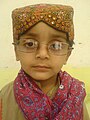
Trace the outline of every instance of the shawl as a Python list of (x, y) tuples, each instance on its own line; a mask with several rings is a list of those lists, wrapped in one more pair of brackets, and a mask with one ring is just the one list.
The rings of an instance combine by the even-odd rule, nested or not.
[(66, 72), (64, 71), (65, 72), (60, 71), (59, 73), (60, 81), (60, 85), (54, 97), (51, 99), (44, 93), (43, 92), (39, 87), (33, 80), (30, 76), (25, 73), (24, 70), (21, 69), (16, 78), (14, 82), (14, 93), (16, 101), (18, 105), (23, 113), (26, 120), (83, 120), (83, 104), (84, 98), (86, 94), (84, 87), (84, 83), (72, 77)]

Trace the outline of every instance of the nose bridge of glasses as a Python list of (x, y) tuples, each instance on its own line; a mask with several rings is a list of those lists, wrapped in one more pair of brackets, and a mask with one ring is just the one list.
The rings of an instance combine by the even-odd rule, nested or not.
[(42, 42), (41, 41), (38, 45), (38, 49), (43, 50), (48, 50), (48, 43)]
[(48, 52), (48, 44), (43, 42), (39, 43), (38, 47), (38, 51), (41, 53), (43, 53), (43, 54)]
[(36, 53), (38, 57), (44, 58), (49, 57), (48, 48), (48, 44), (44, 42), (41, 42), (41, 44), (40, 42)]
[(49, 43), (41, 42), (38, 44), (47, 46), (48, 44)]

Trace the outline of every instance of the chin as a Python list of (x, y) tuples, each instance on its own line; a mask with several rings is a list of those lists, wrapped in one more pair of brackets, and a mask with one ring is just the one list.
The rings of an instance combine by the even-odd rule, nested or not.
[(31, 77), (34, 78), (36, 80), (44, 80), (42, 81), (49, 79), (51, 77), (49, 76), (40, 75), (36, 76), (37, 75)]
[(50, 74), (42, 73), (37, 73), (39, 74), (35, 73), (37, 74), (29, 74), (33, 79), (38, 80), (43, 80), (43, 81), (51, 78), (53, 76), (51, 75), (50, 77)]

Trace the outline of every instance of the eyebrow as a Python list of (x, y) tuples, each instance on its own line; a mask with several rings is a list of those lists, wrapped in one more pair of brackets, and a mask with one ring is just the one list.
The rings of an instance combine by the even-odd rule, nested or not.
[(39, 35), (35, 33), (31, 33), (31, 32), (27, 34), (28, 36), (37, 37)]
[[(61, 38), (67, 40), (67, 35), (65, 36), (66, 35), (56, 34), (51, 34), (50, 37), (53, 38)], [(27, 37), (31, 37), (29, 36), (34, 37), (38, 37), (38, 34), (36, 33), (29, 32), (28, 34), (27, 32)]]
[(62, 34), (52, 34), (51, 37), (54, 38), (62, 38), (66, 40), (67, 35), (66, 37), (61, 35)]

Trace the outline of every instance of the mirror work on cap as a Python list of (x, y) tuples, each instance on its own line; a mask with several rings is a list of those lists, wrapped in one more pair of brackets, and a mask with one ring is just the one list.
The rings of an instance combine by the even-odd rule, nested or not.
[(31, 28), (33, 26), (39, 22), (42, 21), (47, 24), (56, 29), (60, 31), (67, 32), (69, 37), (69, 39), (71, 42), (74, 38), (74, 31), (73, 18), (73, 14), (74, 12), (72, 7), (70, 6), (55, 4), (34, 4), (36, 5), (25, 6), (27, 7), (18, 8), (14, 10), (13, 10), (12, 14), (13, 28), (13, 36), (14, 40), (19, 39), (20, 35), (21, 35)]

